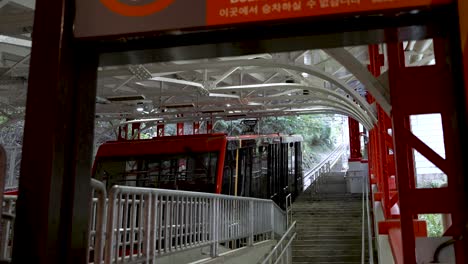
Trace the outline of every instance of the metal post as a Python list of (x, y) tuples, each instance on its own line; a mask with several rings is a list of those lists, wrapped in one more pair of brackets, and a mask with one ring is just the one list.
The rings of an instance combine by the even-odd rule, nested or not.
[(248, 246), (253, 246), (254, 240), (254, 203), (251, 199), (248, 204), (249, 208), (248, 209), (248, 219), (249, 219), (248, 223), (249, 233), (249, 237), (247, 243)]
[(193, 133), (194, 135), (199, 134), (200, 123), (198, 122), (194, 122), (193, 125)]
[(213, 133), (213, 124), (212, 120), (208, 120), (210, 121), (207, 121), (207, 134), (209, 134)]
[(184, 134), (184, 123), (177, 123), (177, 136), (185, 135)]
[(211, 232), (212, 236), (211, 240), (212, 240), (210, 256), (214, 258), (218, 256), (218, 250), (219, 230), (219, 223), (218, 219), (220, 219), (220, 214), (219, 216), (220, 210), (220, 200), (217, 198), (212, 198), (211, 219), (210, 224), (211, 222)]
[[(464, 84), (464, 92), (459, 88), (460, 94), (465, 97), (459, 96), (461, 103), (460, 103), (463, 115), (461, 117), (460, 134), (465, 136), (461, 136), (462, 143), (462, 147), (465, 151), (461, 154), (464, 156), (460, 158), (466, 161), (468, 158), (468, 139), (466, 136), (468, 129), (468, 40), (468, 2), (463, 0), (458, 0), (458, 8), (459, 28), (460, 32), (459, 36), (458, 43), (453, 43), (456, 48), (452, 49), (459, 54), (461, 50), (461, 56), (454, 56), (461, 59), (456, 59), (455, 64), (459, 67), (460, 72), (454, 76), (460, 76), (456, 83)], [(463, 196), (464, 201), (468, 201), (468, 181), (465, 177), (464, 182), (464, 198)], [(465, 226), (468, 226), (468, 206), (465, 202), (463, 210), (464, 214)], [(468, 252), (468, 240), (464, 239), (463, 246), (458, 246), (460, 251)], [(463, 166), (464, 171), (462, 175), (467, 175), (468, 171), (468, 166)], [(464, 236), (466, 239), (468, 231), (465, 227)], [(461, 49), (459, 47), (461, 41)]]
[(86, 263), (88, 248), (88, 230), (90, 198), (90, 176), (93, 147), (93, 138), (98, 57), (95, 50), (73, 40), (73, 25), (75, 6), (73, 2), (64, 0), (37, 0), (36, 6), (26, 111), (21, 172), (15, 224), (13, 255), (13, 263)]
[(157, 137), (164, 137), (165, 129), (165, 125), (163, 124), (157, 124)]
[[(0, 144), (0, 190), (3, 190), (0, 194), (0, 207), (2, 210), (0, 212), (0, 224), (2, 220), (1, 215), (3, 208), (3, 192), (5, 184), (6, 172), (6, 153), (3, 147)], [(3, 252), (0, 252), (0, 258), (3, 259), (6, 257), (6, 252), (8, 240), (7, 233), (8, 235), (9, 222), (7, 225), (6, 220), (2, 229), (1, 228), (0, 239), (0, 248)], [(6, 207), (9, 208), (9, 206)]]
[(274, 239), (275, 235), (274, 230), (275, 230), (274, 211), (274, 205), (275, 204), (271, 203), (271, 212), (270, 210), (271, 218), (271, 230), (272, 228), (271, 235), (271, 239)]
[(350, 156), (349, 161), (359, 161), (362, 159), (361, 148), (360, 135), (359, 126), (359, 122), (352, 118), (348, 118), (349, 131), (350, 145)]

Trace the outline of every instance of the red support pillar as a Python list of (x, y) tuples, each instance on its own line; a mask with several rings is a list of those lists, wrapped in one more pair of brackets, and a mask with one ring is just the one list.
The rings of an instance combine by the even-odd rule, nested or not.
[(362, 159), (361, 148), (360, 135), (359, 126), (359, 122), (355, 120), (352, 118), (348, 118), (349, 131), (350, 143), (350, 157), (349, 161), (353, 162), (354, 161), (359, 161)]
[(157, 137), (164, 137), (165, 129), (165, 125), (163, 124), (157, 124)]
[(193, 125), (193, 133), (194, 135), (199, 134), (200, 124), (199, 122), (194, 122)]
[(133, 123), (131, 124), (132, 130), (132, 136), (131, 134), (132, 139), (141, 139), (140, 128), (141, 130), (141, 123)]
[[(395, 167), (393, 151), (393, 142), (392, 135), (388, 133), (393, 130), (390, 118), (377, 103), (377, 108), (378, 121), (377, 125), (370, 133), (371, 150), (369, 174), (374, 177), (374, 181), (377, 185), (380, 193), (378, 196), (381, 201), (385, 217), (388, 218), (392, 218), (397, 217), (390, 211), (397, 201), (396, 191), (394, 181), (392, 176), (395, 176)], [(380, 53), (378, 45), (369, 45), (369, 56), (370, 60), (369, 71), (376, 77), (380, 76), (381, 72), (381, 68), (384, 64), (384, 55)], [(369, 103), (374, 103), (375, 99), (369, 94), (366, 96)]]
[(119, 126), (119, 127), (118, 139), (116, 140), (126, 140), (127, 138), (128, 128), (128, 124), (123, 125), (125, 126)]
[(207, 134), (209, 134), (213, 133), (213, 123), (210, 119), (208, 122), (207, 120)]
[[(457, 80), (460, 84), (464, 83), (464, 99), (462, 105), (462, 112), (464, 112), (464, 116), (462, 119), (463, 125), (461, 125), (462, 134), (466, 134), (468, 131), (468, 1), (464, 0), (458, 0), (458, 12), (460, 32), (461, 50), (462, 56), (456, 56), (461, 58), (461, 64), (459, 61), (458, 65), (462, 66), (459, 75), (461, 80)], [(468, 228), (466, 228), (464, 232), (464, 245), (458, 245), (460, 251), (468, 252), (468, 239), (466, 239), (468, 236)], [(464, 201), (468, 201), (468, 181), (465, 177), (464, 181), (460, 181), (460, 185), (464, 185)], [(468, 160), (468, 156), (467, 152), (468, 148), (468, 139), (465, 138), (463, 143), (465, 151), (463, 155), (462, 159)], [(465, 222), (468, 222), (468, 208), (467, 204), (465, 202), (464, 207), (465, 216), (464, 216)], [(468, 176), (468, 166), (465, 166), (465, 170), (463, 174)], [(466, 224), (468, 227), (468, 223)]]
[(177, 123), (177, 136), (185, 135), (184, 134), (184, 123)]
[[(389, 81), (391, 94), (392, 108), (393, 134), (395, 147), (397, 176), (401, 218), (401, 232), (403, 247), (403, 263), (416, 263), (415, 248), (415, 231), (412, 220), (419, 214), (451, 214), (452, 224), (450, 231), (452, 236), (459, 238), (466, 234), (466, 218), (465, 214), (463, 184), (463, 164), (459, 130), (454, 124), (457, 124), (457, 90), (453, 82), (456, 77), (448, 61), (452, 58), (446, 53), (449, 39), (434, 38), (434, 50), (436, 61), (435, 65), (420, 67), (405, 67), (404, 52), (401, 43), (387, 43), (389, 63)], [(440, 114), (444, 133), (445, 159), (440, 156), (412, 133), (410, 123), (410, 116), (422, 114)], [(429, 189), (416, 189), (415, 184), (414, 156), (413, 151), (417, 151), (430, 161), (446, 174), (448, 179), (448, 186), (443, 188)], [(466, 263), (465, 253), (463, 249), (464, 240), (458, 240), (455, 244), (457, 263)], [(392, 34), (397, 34), (393, 30)]]

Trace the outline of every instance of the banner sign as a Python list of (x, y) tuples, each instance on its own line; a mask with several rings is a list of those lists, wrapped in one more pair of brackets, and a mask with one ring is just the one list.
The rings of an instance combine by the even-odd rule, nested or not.
[(154, 31), (163, 31), (222, 25), (227, 25), (284, 19), (311, 17), (325, 15), (336, 15), (349, 13), (378, 12), (390, 9), (411, 8), (418, 8), (444, 4), (450, 4), (454, 0), (80, 0), (76, 2), (75, 36), (79, 38), (131, 34)]

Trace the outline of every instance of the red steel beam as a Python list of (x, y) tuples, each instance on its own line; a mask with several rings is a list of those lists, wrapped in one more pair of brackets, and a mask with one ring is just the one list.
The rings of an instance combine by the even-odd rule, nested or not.
[[(419, 214), (426, 213), (450, 213), (452, 218), (452, 225), (458, 227), (453, 230), (464, 230), (465, 217), (464, 212), (463, 185), (457, 184), (463, 177), (463, 162), (461, 158), (460, 137), (458, 129), (452, 125), (456, 122), (457, 110), (456, 96), (457, 92), (453, 81), (455, 76), (446, 60), (450, 56), (446, 52), (446, 47), (449, 43), (449, 39), (434, 38), (434, 50), (436, 61), (435, 65), (420, 67), (406, 67), (403, 47), (401, 43), (387, 43), (389, 66), (389, 78), (392, 106), (393, 133), (395, 145), (397, 176), (397, 182), (400, 202), (401, 232), (403, 247), (403, 257), (404, 263), (415, 263), (415, 232), (412, 220)], [(444, 160), (425, 144), (414, 136), (411, 131), (410, 117), (414, 115), (429, 114), (439, 113), (442, 118), (446, 156)], [(414, 150), (416, 150), (443, 170), (448, 178), (448, 187), (440, 189), (432, 189), (420, 190), (415, 187)], [(464, 243), (459, 241), (455, 245), (457, 263), (465, 263), (465, 253), (457, 244)], [(396, 34), (393, 30), (390, 34)], [(462, 233), (456, 235), (462, 237)]]

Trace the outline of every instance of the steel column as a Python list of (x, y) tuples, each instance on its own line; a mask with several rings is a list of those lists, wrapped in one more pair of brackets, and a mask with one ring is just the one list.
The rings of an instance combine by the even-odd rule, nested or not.
[(350, 157), (349, 161), (359, 161), (362, 159), (361, 148), (360, 135), (359, 126), (359, 122), (352, 118), (348, 118), (349, 131), (350, 145)]
[(200, 124), (199, 122), (194, 122), (193, 125), (193, 133), (194, 135), (199, 134)]
[(206, 124), (207, 126), (207, 134), (209, 134), (213, 133), (213, 123), (210, 119), (209, 122), (208, 120)]
[[(457, 126), (457, 115), (456, 90), (453, 82), (454, 76), (449, 64), (450, 54), (445, 53), (450, 42), (450, 38), (434, 38), (434, 51), (437, 65), (409, 68), (405, 66), (404, 51), (401, 43), (388, 43), (389, 73), (391, 96), (393, 107), (392, 116), (396, 161), (397, 177), (401, 215), (401, 228), (403, 248), (403, 263), (415, 263), (415, 232), (412, 220), (419, 214), (446, 213), (451, 214), (452, 224), (450, 235), (460, 238), (465, 230), (463, 186), (463, 161), (461, 157), (460, 135)], [(445, 159), (441, 157), (411, 132), (410, 116), (436, 113), (441, 115), (444, 135)], [(448, 176), (448, 187), (433, 189), (416, 189), (413, 150), (420, 153), (434, 164)], [(457, 263), (465, 263), (464, 252), (458, 244), (464, 243), (459, 240), (456, 244), (456, 251)], [(396, 34), (393, 30), (388, 34)]]
[[(390, 153), (393, 152), (393, 144), (392, 135), (388, 132), (392, 130), (391, 119), (377, 103), (378, 124), (371, 132), (371, 149), (372, 155), (369, 155), (371, 160), (369, 170), (369, 174), (374, 176), (380, 193), (379, 198), (382, 203), (384, 214), (386, 218), (392, 218), (391, 209), (397, 201), (394, 183), (390, 185), (391, 181), (391, 176), (395, 175), (394, 155)], [(380, 76), (381, 72), (381, 68), (384, 64), (384, 56), (380, 53), (378, 45), (369, 45), (369, 56), (370, 60), (369, 71), (376, 77)], [(374, 98), (369, 94), (366, 96), (369, 103), (375, 102)]]
[(184, 134), (184, 123), (177, 123), (177, 136), (185, 135)]
[(165, 129), (165, 125), (161, 123), (162, 124), (157, 124), (157, 137), (164, 137)]
[(132, 130), (131, 140), (132, 139), (140, 139), (141, 137), (141, 123), (133, 123), (131, 124)]
[[(462, 54), (456, 54), (452, 57), (463, 58), (455, 63), (458, 66), (460, 71), (459, 74), (455, 74), (455, 76), (459, 76), (460, 79), (455, 81), (458, 83), (463, 84), (465, 88), (463, 92), (460, 92), (460, 98), (464, 98), (460, 104), (461, 111), (465, 115), (460, 117), (462, 125), (460, 125), (460, 134), (465, 136), (461, 137), (463, 148), (465, 150), (462, 154), (462, 159), (466, 161), (468, 158), (468, 139), (466, 136), (468, 132), (468, 1), (462, 0), (458, 0), (458, 12), (460, 36), (458, 40), (461, 44), (461, 49), (457, 48), (460, 43), (454, 43), (455, 47), (452, 49), (460, 53), (460, 49)], [(463, 230), (464, 244), (462, 245), (457, 245), (460, 251), (468, 252), (468, 229), (468, 207), (465, 202), (463, 211), (464, 213), (465, 229)], [(464, 201), (468, 201), (468, 180), (464, 179), (459, 180), (463, 180), (464, 188)], [(465, 165), (463, 175), (468, 175), (468, 166)]]
[(93, 150), (93, 138), (98, 57), (93, 49), (86, 49), (85, 44), (74, 42), (73, 35), (74, 2), (62, 0), (37, 0), (36, 5), (34, 29), (26, 112), (21, 171), (14, 235), (13, 263), (86, 263), (88, 254), (88, 228), (91, 191), (90, 184), (91, 158)]

